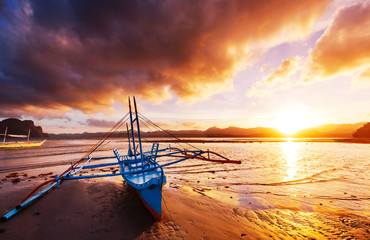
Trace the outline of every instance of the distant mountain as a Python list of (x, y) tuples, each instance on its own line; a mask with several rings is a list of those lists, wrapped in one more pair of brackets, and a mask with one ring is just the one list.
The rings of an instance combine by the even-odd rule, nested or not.
[[(166, 130), (166, 132), (160, 131), (154, 131), (146, 132), (142, 131), (143, 138), (152, 137), (166, 137), (173, 136), (182, 138), (191, 137), (197, 137), (201, 138), (212, 137), (214, 138), (219, 137), (239, 137), (262, 138), (280, 138), (288, 136), (273, 128), (262, 127), (250, 128), (242, 128), (229, 126), (231, 127), (225, 128), (211, 127), (204, 131), (198, 130)], [(302, 130), (290, 137), (305, 138), (351, 138), (355, 131), (366, 123), (357, 123), (355, 124), (328, 124)], [(106, 133), (102, 132), (92, 133), (88, 133), (69, 134), (49, 134), (51, 138), (57, 139), (92, 138), (96, 139), (103, 137)], [(126, 132), (117, 132), (112, 135), (114, 137), (120, 137), (127, 138)]]
[[(141, 136), (144, 137), (168, 137), (169, 135), (173, 135), (177, 137), (205, 137), (204, 132), (199, 130), (183, 130), (177, 131), (167, 130), (166, 129), (167, 133), (160, 131), (155, 131), (147, 132), (141, 131)], [(99, 132), (91, 133), (83, 132), (85, 133), (63, 134), (49, 134), (50, 138), (57, 139), (90, 139), (88, 138), (94, 139), (103, 137), (106, 133), (107, 132)], [(114, 133), (110, 136), (115, 137), (127, 138), (127, 133), (125, 132), (119, 131)], [(136, 136), (136, 131), (135, 134)]]
[(349, 124), (330, 124), (322, 125), (317, 127), (309, 128), (302, 130), (293, 135), (293, 137), (315, 138), (351, 138), (358, 128), (362, 127), (362, 126), (366, 123), (362, 122), (361, 123)]
[(9, 134), (20, 135), (28, 135), (28, 131), (30, 130), (30, 137), (33, 138), (44, 138), (48, 137), (48, 134), (44, 133), (43, 132), (42, 128), (39, 126), (35, 126), (33, 121), (31, 120), (24, 120), (24, 121), (17, 119), (13, 118), (9, 118), (2, 121), (0, 121), (0, 133), (3, 134), (5, 133), (6, 127), (8, 127), (7, 133)]
[(167, 137), (170, 135), (172, 135), (178, 137), (206, 137), (203, 130), (166, 130), (166, 132), (160, 131), (143, 132), (142, 135), (145, 137)]
[(205, 137), (284, 137), (284, 134), (273, 128), (259, 127), (245, 129), (247, 128), (230, 127), (222, 129), (220, 128), (215, 127), (211, 127), (204, 132), (205, 133)]
[[(68, 133), (54, 134), (52, 133), (48, 134), (51, 139), (98, 139), (103, 137), (106, 133), (107, 132), (103, 132), (89, 133), (86, 132), (82, 133)], [(113, 134), (116, 135), (118, 135), (118, 133)]]
[[(217, 127), (212, 127), (204, 131), (198, 130), (166, 130), (166, 132), (160, 131), (142, 132), (142, 137), (167, 137), (171, 136), (180, 137), (198, 137), (202, 138), (211, 137), (251, 137), (255, 138), (260, 137), (286, 137), (281, 133), (273, 128), (269, 128), (261, 127), (253, 128), (245, 129), (247, 128), (230, 127), (222, 129)], [(94, 133), (85, 133), (78, 134), (50, 134), (50, 138), (58, 139), (83, 138), (98, 138), (102, 137), (106, 134), (102, 132)], [(126, 133), (122, 132), (117, 132), (112, 135), (115, 137), (127, 137)]]
[(365, 125), (358, 129), (357, 130), (353, 135), (353, 137), (360, 138), (370, 138), (370, 122), (366, 123)]

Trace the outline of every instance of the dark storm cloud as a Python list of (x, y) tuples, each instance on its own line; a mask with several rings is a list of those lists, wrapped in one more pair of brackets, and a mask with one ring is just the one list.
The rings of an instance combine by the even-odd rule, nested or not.
[(250, 42), (269, 39), (287, 26), (303, 28), (307, 26), (322, 13), (328, 1), (211, 1), (153, 1), (113, 0), (107, 1), (69, 0), (28, 1), (0, 1), (0, 85), (0, 114), (13, 109), (22, 109), (26, 112), (34, 111), (38, 108), (66, 110), (73, 108), (88, 112), (95, 112), (110, 107), (116, 101), (125, 101), (127, 94), (141, 96), (151, 100), (167, 98), (171, 92), (186, 100), (195, 96), (210, 95), (220, 89), (235, 73), (240, 64), (246, 58), (245, 47)]
[(0, 14), (2, 10), (5, 6), (5, 0), (0, 0)]

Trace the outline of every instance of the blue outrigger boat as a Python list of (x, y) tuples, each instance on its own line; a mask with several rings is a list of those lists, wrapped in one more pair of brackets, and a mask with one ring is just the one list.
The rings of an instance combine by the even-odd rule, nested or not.
[[(87, 154), (78, 161), (73, 164), (64, 172), (58, 176), (41, 184), (28, 194), (16, 207), (1, 218), (1, 221), (6, 221), (26, 207), (30, 205), (51, 190), (58, 187), (63, 181), (68, 180), (87, 179), (92, 178), (109, 177), (121, 175), (126, 182), (135, 190), (137, 194), (154, 218), (160, 220), (162, 212), (162, 187), (166, 182), (166, 177), (163, 168), (189, 159), (195, 159), (225, 163), (234, 163), (239, 164), (242, 162), (235, 160), (231, 160), (217, 153), (210, 151), (181, 149), (173, 147), (159, 148), (159, 143), (153, 143), (150, 151), (143, 151), (140, 128), (139, 117), (144, 119), (149, 122), (158, 127), (158, 126), (142, 115), (138, 113), (135, 98), (133, 97), (134, 112), (131, 108), (131, 102), (129, 97), (129, 111)], [(114, 156), (100, 157), (89, 157), (93, 152), (98, 149), (107, 138), (121, 126), (127, 121), (130, 122), (126, 125), (128, 141), (128, 153), (122, 156), (116, 148), (113, 151)], [(81, 170), (88, 169), (95, 169), (115, 165), (119, 165), (120, 173), (113, 172), (109, 174), (93, 175), (81, 175)], [(161, 157), (176, 157), (180, 159), (160, 164), (156, 161)], [(113, 162), (98, 164), (89, 164), (94, 160), (111, 159), (117, 159)], [(219, 159), (214, 159), (209, 156), (217, 156)], [(46, 186), (43, 190), (38, 190), (44, 186)]]

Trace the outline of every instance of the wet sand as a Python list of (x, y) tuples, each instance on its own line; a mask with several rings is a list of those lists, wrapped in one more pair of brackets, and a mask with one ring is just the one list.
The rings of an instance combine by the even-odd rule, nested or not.
[[(52, 191), (35, 203), (5, 223), (0, 223), (0, 239), (181, 239), (180, 231), (185, 239), (370, 239), (370, 222), (369, 215), (363, 215), (326, 205), (318, 205), (308, 210), (302, 209), (298, 206), (292, 207), (277, 207), (266, 209), (258, 209), (241, 206), (228, 193), (224, 193), (224, 200), (213, 197), (210, 191), (169, 183), (163, 187), (163, 197), (174, 220), (179, 230), (178, 232), (163, 202), (163, 216), (161, 221), (155, 221), (134, 193), (121, 178), (117, 177), (106, 180), (96, 180), (80, 181), (72, 184), (68, 183), (59, 188)], [(28, 186), (0, 196), (0, 214), (4, 214), (8, 210), (12, 209), (16, 204), (32, 187)], [(37, 179), (29, 179), (31, 183)]]

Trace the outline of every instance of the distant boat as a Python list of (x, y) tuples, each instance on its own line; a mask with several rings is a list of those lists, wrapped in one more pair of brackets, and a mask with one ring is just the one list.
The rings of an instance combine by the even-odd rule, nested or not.
[[(0, 149), (15, 149), (22, 148), (41, 147), (46, 141), (46, 139), (42, 141), (39, 142), (35, 141), (31, 141), (29, 140), (30, 136), (30, 129), (27, 136), (25, 135), (20, 135), (8, 134), (7, 132), (8, 128), (7, 126), (4, 134), (0, 134), (4, 136), (3, 142), (0, 142)], [(6, 142), (6, 137), (9, 136), (7, 137), (18, 138), (27, 138), (27, 141), (16, 141)]]

